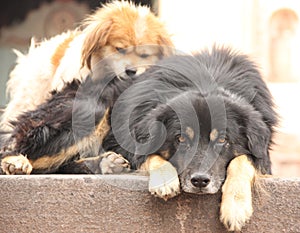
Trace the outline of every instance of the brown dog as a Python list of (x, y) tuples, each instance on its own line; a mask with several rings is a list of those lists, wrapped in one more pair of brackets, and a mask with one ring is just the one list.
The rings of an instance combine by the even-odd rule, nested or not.
[(106, 57), (105, 65), (117, 74), (132, 75), (143, 72), (146, 67), (171, 52), (172, 43), (168, 34), (163, 25), (153, 13), (146, 6), (136, 6), (131, 3), (123, 1), (115, 1), (101, 7), (86, 19), (78, 29), (61, 34), (40, 43), (36, 43), (32, 41), (28, 54), (24, 55), (17, 51), (16, 52), (18, 56), (17, 65), (11, 73), (8, 83), (7, 91), (11, 99), (2, 117), (0, 125), (2, 129), (9, 130), (11, 129), (9, 122), (15, 119), (22, 112), (35, 109), (37, 105), (41, 104), (49, 97), (52, 90), (61, 90), (65, 83), (77, 79), (82, 80), (99, 61)]

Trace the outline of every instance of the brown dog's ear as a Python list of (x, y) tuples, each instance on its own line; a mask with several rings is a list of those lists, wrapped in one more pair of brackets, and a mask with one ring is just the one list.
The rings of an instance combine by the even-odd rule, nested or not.
[(112, 21), (108, 20), (101, 22), (94, 21), (90, 23), (84, 30), (84, 32), (86, 35), (83, 45), (82, 50), (82, 56), (81, 60), (82, 66), (87, 66), (90, 70), (91, 68), (91, 63), (92, 55), (96, 53), (101, 50), (101, 47), (105, 46), (108, 40), (108, 38), (112, 29)]

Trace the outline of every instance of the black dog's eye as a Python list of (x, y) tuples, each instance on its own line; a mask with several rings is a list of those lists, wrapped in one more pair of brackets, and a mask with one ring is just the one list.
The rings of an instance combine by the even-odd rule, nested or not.
[(223, 144), (226, 143), (226, 136), (220, 136), (217, 140), (218, 145), (219, 144)]
[(178, 135), (176, 138), (177, 142), (180, 143), (185, 143), (187, 141), (186, 137), (182, 135)]
[(121, 54), (126, 54), (126, 49), (118, 47), (116, 47), (116, 50)]
[(192, 144), (191, 140), (187, 137), (189, 136), (182, 134), (184, 135), (180, 135), (176, 136), (176, 145), (174, 146), (178, 147), (179, 150), (189, 150), (191, 148)]

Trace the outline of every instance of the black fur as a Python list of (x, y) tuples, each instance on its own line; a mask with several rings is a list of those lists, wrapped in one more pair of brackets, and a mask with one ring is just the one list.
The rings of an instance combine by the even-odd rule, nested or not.
[[(104, 149), (115, 151), (123, 155), (131, 164), (133, 168), (137, 169), (145, 162), (147, 155), (169, 153), (169, 161), (176, 167), (181, 179), (181, 185), (186, 191), (195, 192), (214, 192), (218, 190), (225, 178), (227, 165), (236, 156), (246, 154), (253, 163), (257, 170), (264, 174), (271, 174), (271, 164), (269, 154), (274, 128), (277, 123), (277, 116), (273, 108), (274, 105), (270, 93), (257, 68), (246, 56), (237, 54), (225, 48), (213, 48), (211, 52), (206, 51), (194, 56), (176, 56), (164, 60), (141, 75), (133, 85), (119, 98), (112, 111), (112, 129), (103, 144)], [(205, 174), (211, 181), (213, 187), (202, 189), (190, 186), (191, 177), (196, 174)], [(210, 132), (216, 128), (219, 134), (215, 142), (210, 140)], [(188, 127), (194, 130), (195, 135), (193, 139), (187, 138), (185, 131)], [(179, 143), (177, 139), (181, 136), (186, 137), (185, 142)], [(217, 142), (220, 137), (221, 144)], [(225, 138), (224, 143), (221, 138)]]
[[(74, 144), (79, 140), (91, 133), (96, 125), (100, 122), (106, 110), (111, 109), (111, 125), (112, 129), (99, 147), (97, 155), (92, 151), (85, 150), (83, 157), (96, 156), (104, 149), (114, 151), (121, 154), (130, 162), (133, 169), (138, 169), (145, 160), (149, 154), (160, 154), (167, 150), (170, 156), (169, 161), (176, 167), (180, 174), (182, 182), (206, 162), (205, 158), (211, 155), (216, 158), (218, 167), (212, 168), (211, 173), (217, 174), (216, 179), (224, 180), (227, 164), (236, 156), (240, 154), (247, 154), (259, 171), (263, 173), (271, 173), (269, 151), (272, 141), (272, 135), (278, 119), (273, 109), (273, 102), (270, 94), (256, 66), (246, 56), (237, 54), (225, 48), (213, 48), (211, 52), (204, 51), (194, 56), (175, 56), (161, 61), (141, 75), (132, 79), (123, 80), (109, 76), (95, 80), (96, 73), (81, 85), (77, 80), (69, 84), (60, 92), (53, 93), (52, 98), (35, 110), (23, 114), (13, 123), (15, 130), (6, 145), (14, 143), (14, 150), (5, 153), (19, 153), (26, 154), (28, 158), (33, 160), (45, 155), (50, 156)], [(227, 137), (224, 143), (211, 142), (209, 136), (213, 128), (218, 129), (219, 137)], [(193, 139), (186, 138), (184, 131), (187, 127), (193, 128), (195, 135)], [(183, 135), (187, 140), (183, 143), (179, 143), (178, 138)], [(76, 153), (69, 163), (81, 156)], [(40, 172), (55, 172), (56, 168)]]

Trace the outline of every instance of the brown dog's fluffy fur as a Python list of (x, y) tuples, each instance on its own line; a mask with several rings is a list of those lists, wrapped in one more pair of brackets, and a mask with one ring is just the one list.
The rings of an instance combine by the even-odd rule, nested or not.
[(105, 58), (104, 66), (118, 74), (128, 75), (132, 75), (143, 72), (148, 65), (152, 64), (162, 57), (171, 53), (172, 42), (163, 24), (159, 21), (157, 17), (150, 12), (149, 8), (142, 6), (136, 6), (131, 3), (123, 1), (116, 1), (105, 5), (97, 10), (86, 19), (78, 29), (61, 34), (37, 44), (33, 39), (27, 56), (15, 51), (18, 56), (17, 64), (11, 73), (7, 88), (7, 92), (10, 97), (10, 101), (3, 115), (0, 123), (2, 130), (10, 131), (11, 129), (9, 122), (15, 119), (23, 111), (35, 109), (37, 105), (41, 104), (49, 97), (52, 90), (59, 90), (63, 87), (65, 83), (76, 79), (83, 80), (96, 64), (100, 62)]

